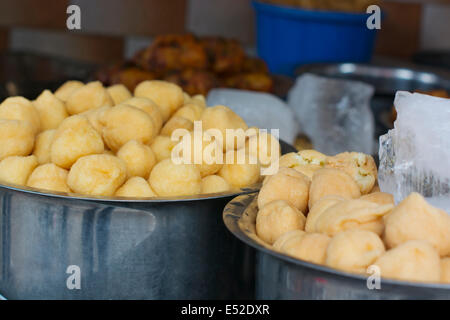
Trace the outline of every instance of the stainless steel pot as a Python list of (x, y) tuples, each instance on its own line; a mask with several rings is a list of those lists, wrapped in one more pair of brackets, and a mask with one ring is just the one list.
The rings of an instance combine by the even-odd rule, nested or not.
[[(219, 212), (232, 197), (226, 196), (204, 199), (194, 199), (174, 201), (142, 201), (130, 202), (96, 201), (52, 196), (0, 186), (0, 199), (1, 213), (0, 218), (1, 256), (0, 293), (9, 299), (195, 299), (209, 298), (222, 299), (237, 297), (252, 298), (252, 278), (247, 276), (252, 266), (251, 251), (240, 245), (224, 229)], [(65, 273), (70, 266), (79, 267), (81, 289), (69, 289), (66, 282), (72, 274)], [(235, 275), (241, 282), (234, 280)]]
[(254, 223), (257, 211), (256, 204), (256, 193), (236, 197), (225, 207), (223, 218), (226, 226), (233, 235), (251, 247), (257, 249), (256, 264), (256, 299), (376, 299), (450, 299), (450, 285), (440, 284), (425, 284), (381, 279), (380, 288), (369, 289), (367, 277), (343, 272), (323, 266), (299, 260), (272, 250), (256, 237)]
[[(31, 189), (0, 186), (0, 294), (9, 299), (250, 299), (254, 297), (254, 251), (233, 237), (224, 227), (221, 214), (225, 205), (237, 194), (218, 194), (212, 197), (201, 196), (193, 197), (146, 199), (131, 199), (97, 198), (44, 193)], [(294, 151), (292, 147), (280, 141), (283, 153)], [(257, 188), (242, 189), (240, 193), (254, 192)]]

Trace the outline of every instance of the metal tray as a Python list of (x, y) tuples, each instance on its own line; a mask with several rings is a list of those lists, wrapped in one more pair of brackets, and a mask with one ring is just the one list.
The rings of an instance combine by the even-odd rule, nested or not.
[(257, 251), (256, 262), (256, 299), (365, 299), (377, 300), (384, 299), (450, 299), (450, 285), (442, 284), (433, 284), (419, 283), (381, 279), (381, 289), (368, 289), (366, 277), (344, 272), (324, 266), (299, 260), (272, 250), (254, 235), (253, 228), (247, 228), (240, 223), (242, 216), (254, 222), (257, 213), (256, 202), (256, 193), (236, 197), (224, 208), (223, 219), (228, 230), (237, 238)]

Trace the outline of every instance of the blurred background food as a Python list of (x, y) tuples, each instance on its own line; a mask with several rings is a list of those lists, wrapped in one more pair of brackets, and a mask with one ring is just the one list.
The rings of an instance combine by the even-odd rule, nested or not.
[[(33, 100), (46, 88), (54, 90), (68, 79), (87, 81), (98, 79), (106, 85), (122, 83), (131, 90), (143, 80), (163, 79), (178, 84), (189, 94), (207, 94), (214, 88), (232, 88), (272, 93), (285, 100), (297, 77), (306, 72), (328, 77), (358, 80), (373, 85), (375, 92), (370, 104), (375, 120), (374, 141), (390, 127), (395, 116), (392, 110), (393, 93), (397, 90), (449, 90), (448, 76), (440, 74), (450, 71), (450, 30), (449, 26), (450, 0), (313, 0), (250, 0), (234, 1), (232, 6), (228, 1), (178, 0), (167, 2), (152, 0), (96, 0), (65, 0), (57, 1), (9, 0), (0, 2), (0, 99), (19, 94)], [(382, 28), (377, 33), (365, 31), (366, 7), (375, 4), (379, 5), (383, 12)], [(335, 16), (356, 28), (350, 33), (324, 33), (320, 19)], [(66, 25), (67, 5), (76, 4), (81, 8), (81, 30), (69, 31)], [(360, 64), (346, 65), (341, 62), (370, 63), (372, 77), (359, 77)], [(311, 138), (300, 132), (301, 136), (297, 141), (298, 148), (310, 148)], [(385, 67), (401, 71), (390, 80), (381, 76)], [(417, 81), (416, 72), (429, 71)], [(314, 18), (314, 24), (304, 18), (305, 13)], [(294, 17), (289, 22), (281, 13)], [(316, 63), (328, 64), (317, 69)], [(389, 84), (389, 90), (385, 91), (385, 84)], [(267, 113), (263, 112), (258, 117), (262, 118)]]
[[(136, 52), (149, 46), (157, 35), (191, 33), (201, 37), (222, 37), (239, 41), (248, 55), (255, 56), (256, 31), (255, 14), (251, 0), (234, 1), (232, 6), (227, 1), (175, 0), (169, 2), (153, 0), (98, 0), (94, 2), (87, 0), (63, 0), (59, 1), (43, 0), (38, 2), (31, 0), (7, 1), (0, 2), (0, 51), (23, 51), (67, 58), (90, 63), (103, 64), (115, 63), (133, 58)], [(420, 51), (445, 51), (450, 49), (450, 31), (448, 19), (450, 8), (448, 0), (385, 0), (381, 1), (370, 1), (371, 4), (379, 3), (385, 15), (374, 51), (374, 55), (400, 58), (411, 61)], [(78, 31), (68, 31), (66, 25), (66, 9), (69, 4), (79, 5), (82, 12), (82, 29)], [(277, 3), (284, 6), (288, 3), (303, 6), (325, 4), (327, 10), (338, 10), (334, 7), (346, 2), (357, 7), (367, 1), (317, 1), (281, 1), (271, 0), (270, 3)], [(279, 37), (287, 35), (287, 30), (280, 30)], [(436, 62), (438, 58), (434, 55), (430, 59)], [(421, 61), (426, 60), (423, 55)]]
[(268, 68), (263, 60), (246, 55), (242, 46), (237, 40), (220, 37), (197, 37), (192, 34), (174, 35), (169, 34), (157, 36), (149, 46), (136, 52), (132, 59), (98, 71), (96, 77), (107, 85), (123, 83), (131, 92), (138, 83), (144, 80), (162, 79), (180, 85), (184, 91), (191, 95), (200, 94), (206, 95), (212, 88), (221, 87), (226, 87), (267, 92), (271, 92), (273, 88), (273, 81), (268, 72)]

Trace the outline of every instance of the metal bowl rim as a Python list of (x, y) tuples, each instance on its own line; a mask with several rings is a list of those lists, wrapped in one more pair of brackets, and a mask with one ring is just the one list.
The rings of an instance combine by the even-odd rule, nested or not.
[[(85, 195), (76, 193), (58, 192), (18, 185), (11, 184), (7, 184), (0, 182), (0, 190), (5, 189), (12, 191), (50, 198), (73, 200), (78, 200), (109, 203), (113, 204), (116, 203), (142, 204), (163, 203), (169, 203), (213, 200), (231, 198), (241, 195), (256, 192), (261, 188), (261, 181), (250, 186), (227, 192), (203, 194), (169, 197), (144, 197), (140, 198), (128, 197), (112, 197)], [(292, 152), (296, 149), (288, 143), (281, 139), (278, 140), (283, 154), (285, 153)]]
[[(296, 75), (299, 76), (305, 73), (322, 74), (321, 72), (328, 70), (330, 68), (336, 68), (339, 70), (344, 67), (350, 67), (355, 69), (351, 72), (347, 72), (346, 74), (351, 74), (355, 75), (377, 77), (368, 73), (369, 70), (378, 72), (383, 71), (398, 72), (407, 71), (413, 73), (415, 77), (411, 80), (417, 80), (421, 76), (431, 76), (437, 78), (437, 80), (444, 82), (450, 87), (450, 73), (445, 71), (431, 70), (427, 70), (425, 66), (423, 69), (417, 68), (413, 68), (412, 66), (396, 67), (386, 65), (348, 62), (344, 62), (340, 63), (313, 63), (299, 67), (296, 71)], [(387, 76), (383, 78), (391, 78)], [(361, 72), (354, 72), (359, 71)]]
[(171, 197), (144, 197), (140, 198), (130, 197), (115, 197), (95, 196), (91, 196), (74, 193), (58, 192), (10, 184), (0, 184), (0, 190), (4, 189), (48, 198), (55, 198), (73, 200), (91, 201), (95, 202), (116, 203), (167, 203), (209, 200), (228, 198), (230, 198), (249, 193), (257, 192), (260, 187), (260, 183), (255, 184), (255, 185), (231, 192), (205, 194)]
[[(244, 199), (249, 199), (255, 197), (257, 190), (253, 193), (240, 195), (231, 200), (225, 207), (223, 213), (223, 220), (226, 227), (232, 234), (245, 243), (255, 249), (278, 259), (280, 259), (299, 266), (317, 270), (323, 272), (336, 276), (350, 278), (359, 281), (367, 281), (367, 277), (360, 275), (342, 271), (329, 267), (297, 259), (287, 255), (268, 249), (257, 243), (249, 237), (241, 229), (238, 224), (238, 222), (244, 211), (248, 207), (240, 206), (236, 206), (235, 204), (240, 202)], [(395, 285), (397, 286), (408, 287), (445, 290), (450, 290), (450, 284), (434, 283), (426, 283), (405, 281), (382, 278), (382, 284)], [(231, 206), (239, 209), (239, 211), (231, 210)]]

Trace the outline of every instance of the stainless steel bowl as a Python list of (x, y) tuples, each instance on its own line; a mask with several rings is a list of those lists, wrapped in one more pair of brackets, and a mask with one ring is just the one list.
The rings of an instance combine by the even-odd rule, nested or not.
[[(221, 214), (225, 205), (236, 195), (255, 191), (259, 187), (243, 189), (239, 193), (192, 197), (139, 199), (87, 197), (60, 193), (47, 194), (34, 189), (0, 185), (0, 294), (9, 299), (250, 299), (254, 297), (254, 252), (231, 235), (223, 225)], [(280, 141), (283, 153), (294, 151), (292, 147)], [(73, 288), (80, 278), (81, 289)]]
[(256, 299), (372, 299), (376, 300), (383, 299), (450, 299), (450, 285), (440, 284), (426, 284), (382, 279), (380, 283), (380, 289), (369, 289), (367, 285), (367, 277), (343, 272), (323, 266), (299, 260), (272, 250), (256, 237), (254, 224), (257, 212), (256, 201), (256, 193), (236, 197), (224, 209), (223, 218), (226, 226), (233, 235), (257, 251), (256, 262)]
[[(225, 230), (219, 213), (232, 196), (220, 196), (204, 199), (183, 199), (167, 201), (99, 201), (50, 195), (2, 186), (0, 190), (0, 230), (1, 244), (0, 293), (9, 299), (195, 299), (209, 298), (222, 299), (235, 297), (252, 298), (252, 278), (245, 276), (251, 266), (240, 262), (253, 261), (250, 251), (235, 241)], [(80, 268), (81, 290), (71, 290), (65, 285), (70, 275), (65, 272), (72, 265)], [(242, 283), (235, 281), (236, 276)]]

